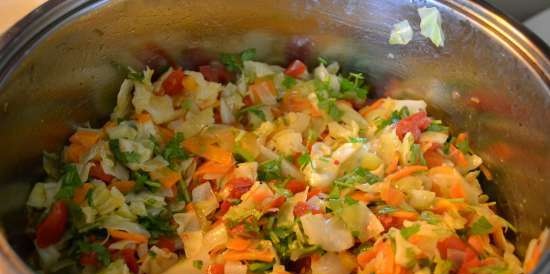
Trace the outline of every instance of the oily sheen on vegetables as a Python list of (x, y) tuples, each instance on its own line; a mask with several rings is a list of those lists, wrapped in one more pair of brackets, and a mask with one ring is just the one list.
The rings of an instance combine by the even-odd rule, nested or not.
[[(311, 70), (300, 60), (292, 61), (287, 68), (254, 61), (254, 49), (236, 54), (223, 54), (219, 63), (201, 67), (199, 72), (172, 67), (153, 80), (154, 71), (148, 68), (142, 72), (131, 70), (121, 86), (111, 119), (99, 128), (78, 128), (60, 154), (44, 154), (44, 167), (48, 177), (35, 185), (27, 202), (32, 236), (38, 253), (28, 263), (44, 273), (207, 273), (211, 274), (282, 273), (382, 274), (402, 273), (526, 273), (534, 268), (548, 236), (532, 241), (526, 262), (522, 264), (514, 254), (514, 247), (504, 237), (504, 232), (515, 229), (493, 211), (494, 205), (482, 191), (477, 179), (482, 161), (470, 148), (467, 134), (452, 135), (442, 122), (428, 115), (424, 101), (381, 98), (375, 101), (367, 98), (369, 88), (362, 74), (339, 72), (339, 64), (323, 62)], [(395, 43), (405, 43), (412, 38), (407, 22), (396, 25)], [(439, 18), (429, 10), (421, 12), (423, 26)]]

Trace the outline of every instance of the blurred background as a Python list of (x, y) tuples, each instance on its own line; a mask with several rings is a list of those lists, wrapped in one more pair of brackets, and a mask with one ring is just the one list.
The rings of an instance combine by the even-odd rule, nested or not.
[[(484, 0), (508, 14), (520, 22), (522, 22), (540, 37), (550, 45), (550, 0)], [(0, 0), (0, 33), (4, 32), (14, 23), (33, 9), (47, 0)]]

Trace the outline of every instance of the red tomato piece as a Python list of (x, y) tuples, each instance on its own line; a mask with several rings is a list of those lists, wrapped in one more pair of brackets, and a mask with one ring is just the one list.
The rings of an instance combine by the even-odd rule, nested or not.
[(284, 73), (295, 78), (296, 78), (303, 74), (307, 69), (306, 65), (301, 61), (299, 60), (294, 60), (287, 68)]
[(243, 102), (245, 106), (251, 106), (255, 103), (251, 100), (253, 99), (249, 96), (251, 95), (247, 95), (243, 98)]
[(290, 191), (295, 194), (301, 192), (305, 190), (307, 186), (305, 182), (300, 180), (295, 179), (291, 179), (293, 180), (288, 181), (285, 187)]
[(398, 137), (402, 140), (407, 132), (411, 132), (414, 137), (416, 142), (419, 139), (421, 132), (427, 128), (431, 124), (431, 119), (427, 117), (427, 112), (419, 112), (403, 119), (397, 123), (396, 128), (396, 133)]
[(157, 241), (156, 245), (157, 247), (165, 249), (171, 252), (174, 252), (176, 249), (175, 243), (174, 239), (173, 239), (166, 237), (160, 237)]
[(286, 200), (286, 197), (284, 196), (279, 196), (279, 197), (272, 201), (269, 207), (270, 208), (278, 208), (283, 205)]
[(171, 96), (179, 94), (183, 91), (184, 86), (183, 85), (183, 80), (185, 76), (184, 71), (180, 68), (175, 69), (177, 70), (173, 70), (163, 82), (162, 85), (163, 89), (166, 94)]
[(458, 272), (458, 274), (471, 274), (470, 269), (472, 269), (478, 267), (482, 265), (481, 262), (478, 257), (477, 253), (475, 252), (473, 248), (469, 247), (467, 247), (465, 253), (464, 260)]
[(136, 273), (137, 274), (139, 271), (139, 265), (136, 258), (134, 249), (127, 248), (120, 251), (121, 255), (129, 269), (132, 273)]
[(254, 183), (251, 179), (247, 178), (234, 178), (229, 181), (228, 184), (231, 188), (231, 191), (229, 197), (232, 198), (240, 198), (244, 193), (248, 192), (248, 191)]
[(79, 263), (84, 266), (89, 265), (98, 265), (98, 263), (97, 254), (94, 252), (86, 252), (88, 253), (83, 253), (81, 254), (79, 259)]
[(212, 264), (208, 266), (207, 270), (207, 274), (224, 274), (224, 264)]
[(39, 248), (45, 248), (49, 246), (58, 242), (62, 237), (65, 232), (68, 219), (68, 209), (64, 202), (60, 201), (56, 201), (53, 205), (45, 219), (38, 225), (36, 233), (36, 242)]
[(295, 206), (293, 210), (294, 215), (297, 217), (298, 217), (302, 216), (311, 211), (310, 207), (309, 206), (306, 202), (298, 202)]
[(204, 77), (207, 81), (218, 82), (224, 84), (225, 84), (233, 79), (233, 75), (228, 71), (221, 65), (212, 64), (210, 65), (199, 66), (199, 70), (200, 72)]
[(229, 202), (225, 200), (220, 204), (220, 209), (218, 213), (221, 216), (225, 215), (231, 206), (232, 204)]
[(101, 163), (95, 162), (91, 167), (89, 173), (90, 176), (94, 178), (102, 181), (106, 183), (110, 183), (114, 178), (114, 176), (107, 174), (104, 171), (100, 164)]
[(442, 258), (446, 259), (447, 257), (447, 250), (449, 249), (453, 249), (457, 250), (464, 251), (468, 248), (468, 245), (462, 240), (459, 237), (455, 236), (451, 236), (437, 243), (437, 247), (439, 251)]

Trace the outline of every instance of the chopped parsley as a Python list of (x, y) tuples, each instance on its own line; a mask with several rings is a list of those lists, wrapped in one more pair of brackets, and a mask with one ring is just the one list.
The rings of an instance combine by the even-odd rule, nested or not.
[(124, 164), (132, 163), (136, 163), (140, 160), (140, 156), (137, 152), (133, 151), (129, 152), (122, 152), (120, 149), (120, 143), (118, 139), (113, 139), (109, 141), (109, 147), (113, 154), (115, 158), (115, 159)]
[(469, 231), (471, 235), (481, 235), (491, 233), (493, 229), (493, 227), (487, 219), (483, 216), (482, 216), (474, 223), (472, 225)]
[(426, 161), (424, 157), (421, 149), (419, 144), (413, 144), (410, 149), (410, 153), (408, 156), (408, 161), (412, 164), (426, 165)]
[(350, 137), (349, 142), (352, 143), (367, 143), (368, 139), (364, 137)]
[(267, 181), (281, 179), (283, 178), (281, 167), (281, 159), (274, 159), (276, 160), (272, 160), (262, 163), (258, 168), (258, 175), (259, 179), (263, 181)]
[(380, 119), (375, 121), (375, 122), (377, 126), (378, 130), (380, 130), (401, 120), (409, 116), (411, 114), (410, 113), (407, 107), (403, 107), (398, 111), (393, 111), (388, 119)]
[(248, 269), (252, 272), (254, 272), (265, 273), (265, 272), (270, 270), (273, 268), (273, 264), (272, 263), (258, 262), (253, 262), (248, 265)]
[(70, 199), (73, 197), (75, 189), (82, 185), (83, 183), (80, 178), (78, 171), (75, 165), (68, 165), (64, 167), (64, 172), (61, 178), (61, 186), (59, 190), (56, 195), (56, 199)]
[(203, 264), (204, 264), (202, 260), (194, 260), (192, 263), (193, 267), (194, 267), (199, 270), (202, 270)]
[(246, 107), (239, 110), (238, 115), (239, 116), (241, 116), (247, 113), (249, 113), (253, 114), (263, 121), (266, 121), (267, 119), (267, 118), (263, 110), (261, 109), (263, 105), (251, 105), (253, 106)]
[(79, 243), (78, 241), (78, 252), (79, 254), (88, 253), (95, 253), (98, 260), (103, 266), (109, 265), (110, 261), (110, 253), (107, 249), (107, 248), (102, 245), (98, 243), (88, 243), (84, 241), (80, 241)]
[(420, 228), (420, 225), (418, 224), (414, 224), (414, 225), (407, 227), (402, 228), (400, 231), (401, 236), (406, 239), (407, 239), (418, 232), (419, 232)]
[(309, 154), (305, 153), (301, 155), (300, 155), (297, 160), (300, 167), (301, 168), (303, 169), (306, 166), (311, 163), (311, 156)]
[(226, 68), (230, 71), (236, 72), (238, 71), (242, 71), (244, 67), (243, 62), (253, 60), (256, 56), (256, 51), (254, 48), (250, 48), (243, 51), (238, 54), (223, 53), (220, 55), (220, 59), (221, 63), (225, 65)]
[(282, 83), (283, 87), (287, 88), (285, 89), (290, 89), (296, 85), (296, 79), (287, 75), (285, 75), (283, 80)]
[(183, 133), (179, 132), (175, 134), (175, 135), (166, 145), (162, 153), (163, 158), (167, 160), (170, 164), (171, 167), (173, 167), (175, 163), (176, 160), (184, 160), (189, 158), (189, 155), (185, 152), (181, 146), (181, 142), (182, 142), (184, 137)]
[(381, 180), (379, 177), (373, 174), (366, 169), (358, 167), (343, 176), (339, 178), (334, 181), (334, 185), (343, 188), (353, 187), (353, 186), (364, 183), (373, 184)]
[(140, 216), (138, 219), (138, 223), (141, 225), (151, 233), (151, 237), (155, 239), (161, 236), (174, 235), (175, 233), (174, 229), (170, 225), (170, 217), (166, 214), (160, 214), (156, 216)]
[(437, 120), (433, 120), (429, 126), (428, 125), (427, 131), (440, 132), (445, 132), (445, 133), (449, 131), (449, 128), (443, 125), (441, 121)]

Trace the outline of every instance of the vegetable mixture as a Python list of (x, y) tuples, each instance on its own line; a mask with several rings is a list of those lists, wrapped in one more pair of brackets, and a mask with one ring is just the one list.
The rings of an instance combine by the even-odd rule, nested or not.
[(339, 64), (322, 60), (312, 72), (298, 59), (285, 68), (254, 61), (255, 50), (251, 49), (238, 54), (223, 54), (220, 62), (200, 67), (199, 72), (170, 68), (154, 81), (151, 68), (141, 72), (129, 69), (127, 79), (122, 83), (111, 119), (101, 128), (78, 128), (60, 155), (44, 154), (44, 165), (48, 177), (35, 185), (28, 200), (30, 226), (38, 254), (30, 262), (44, 273), (199, 273), (222, 274), (271, 273), (374, 273), (379, 274), (404, 273), (524, 273), (534, 269), (547, 236), (531, 243), (525, 263), (520, 263), (504, 233), (515, 228), (494, 212), (494, 203), (482, 192), (477, 177), (482, 169), (490, 177), (481, 160), (470, 148), (467, 134), (450, 135), (449, 128), (426, 113), (426, 103), (419, 100), (367, 99), (368, 88), (361, 73), (339, 73)]

